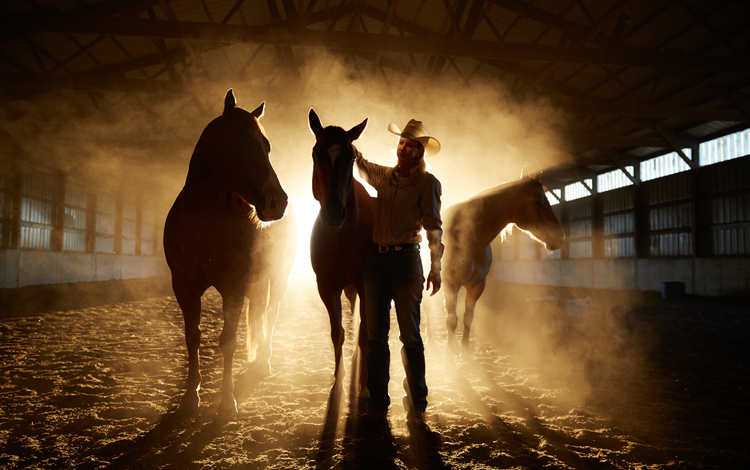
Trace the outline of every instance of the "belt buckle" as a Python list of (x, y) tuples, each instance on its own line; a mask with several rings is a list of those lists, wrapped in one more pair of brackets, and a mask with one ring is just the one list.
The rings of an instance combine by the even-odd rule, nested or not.
[(378, 252), (381, 253), (385, 253), (389, 251), (389, 246), (387, 245), (378, 245)]

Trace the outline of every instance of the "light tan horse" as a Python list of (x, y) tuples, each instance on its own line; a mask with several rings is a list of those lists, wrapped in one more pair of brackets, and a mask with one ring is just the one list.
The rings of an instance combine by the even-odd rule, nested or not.
[(445, 249), (442, 273), (449, 347), (456, 351), (457, 303), (458, 290), (462, 287), (466, 289), (464, 320), (463, 346), (468, 346), (470, 342), (470, 331), (476, 304), (485, 289), (487, 276), (492, 262), (492, 253), (490, 244), (510, 223), (531, 235), (549, 250), (558, 250), (565, 238), (565, 234), (548, 201), (542, 184), (534, 178), (526, 176), (519, 181), (503, 184), (475, 195), (462, 202), (451, 205), (442, 213)]
[[(189, 364), (187, 387), (178, 411), (183, 415), (196, 413), (200, 404), (199, 392), (201, 381), (199, 362), (201, 295), (212, 285), (222, 295), (224, 323), (219, 342), (224, 358), (223, 378), (218, 417), (223, 420), (230, 419), (237, 414), (232, 371), (238, 323), (247, 296), (249, 301), (248, 318), (249, 343), (260, 344), (260, 366), (267, 370), (270, 356), (271, 334), (295, 255), (297, 243), (297, 224), (291, 207), (287, 207), (287, 198), (269, 161), (270, 144), (259, 122), (265, 103), (250, 112), (236, 106), (235, 98), (231, 89), (226, 94), (223, 114), (211, 122), (202, 133), (191, 158), (186, 181), (167, 217), (164, 232), (164, 251), (172, 273), (173, 290), (183, 313)], [(268, 315), (265, 335), (262, 327), (264, 314)]]

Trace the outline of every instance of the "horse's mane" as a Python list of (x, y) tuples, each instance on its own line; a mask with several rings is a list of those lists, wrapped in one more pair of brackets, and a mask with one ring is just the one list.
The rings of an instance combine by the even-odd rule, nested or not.
[(221, 209), (239, 216), (246, 215), (251, 222), (258, 228), (264, 228), (271, 224), (268, 222), (264, 222), (258, 218), (256, 208), (239, 195), (231, 191), (222, 191), (217, 201), (217, 206)]
[(479, 200), (490, 197), (498, 195), (503, 192), (507, 190), (520, 185), (525, 184), (531, 180), (538, 182), (538, 181), (532, 178), (522, 178), (522, 179), (509, 182), (502, 183), (498, 185), (484, 190), (478, 193), (472, 195), (462, 202), (467, 202), (475, 200)]

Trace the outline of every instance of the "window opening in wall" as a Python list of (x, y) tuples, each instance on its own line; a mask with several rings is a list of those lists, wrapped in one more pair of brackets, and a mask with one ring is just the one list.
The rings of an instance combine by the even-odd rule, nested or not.
[(570, 239), (569, 246), (569, 258), (573, 259), (578, 258), (588, 258), (592, 257), (592, 210), (591, 197), (572, 203), (568, 207), (569, 214), (568, 229), (566, 235)]
[(750, 155), (750, 128), (739, 132), (735, 133), (705, 142), (699, 145), (699, 153), (700, 157), (699, 162), (702, 167), (745, 156)]
[(633, 185), (605, 192), (601, 197), (603, 218), (604, 258), (612, 258), (635, 257), (635, 216), (634, 189)]
[(116, 198), (110, 195), (101, 193), (97, 195), (96, 228), (96, 236), (95, 251), (98, 253), (114, 253), (115, 218)]
[(135, 254), (136, 238), (137, 208), (135, 201), (129, 198), (126, 198), (123, 204), (122, 238), (122, 253), (131, 255)]
[(53, 228), (53, 202), (57, 189), (54, 178), (50, 175), (32, 172), (22, 174), (20, 244), (22, 248), (51, 250), (51, 236)]
[(558, 189), (554, 189), (550, 191), (545, 192), (550, 205), (554, 205), (559, 204), (560, 200), (562, 200), (562, 190)]
[[(600, 193), (628, 186), (633, 184), (632, 180), (621, 170), (619, 169), (607, 173), (601, 174), (597, 176), (597, 191)], [(624, 167), (630, 175), (634, 175), (634, 167), (631, 166)]]
[(141, 255), (154, 255), (154, 215), (153, 210), (144, 207), (142, 211), (141, 241)]
[[(1, 167), (0, 170), (0, 248), (6, 248), (10, 246), (10, 229), (11, 225), (10, 221), (11, 217), (10, 211), (11, 193), (11, 179)], [(6, 204), (8, 207), (6, 210)]]
[[(653, 158), (640, 163), (640, 177), (641, 181), (647, 181), (686, 171), (690, 170), (690, 166), (682, 159), (678, 153), (673, 152), (668, 154)], [(681, 149), (685, 155), (692, 160), (692, 149)]]
[(87, 212), (88, 196), (85, 186), (68, 181), (65, 187), (65, 200), (63, 230), (63, 250), (68, 251), (85, 252), (86, 247)]
[[(583, 183), (577, 182), (572, 184), (568, 185), (564, 188), (565, 201), (570, 201), (592, 195)], [(593, 179), (586, 179), (584, 180), (589, 189), (593, 184)]]

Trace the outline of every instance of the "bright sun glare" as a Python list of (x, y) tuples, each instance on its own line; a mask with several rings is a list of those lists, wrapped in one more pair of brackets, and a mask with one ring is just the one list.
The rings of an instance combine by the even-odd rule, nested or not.
[(299, 238), (296, 256), (293, 267), (294, 271), (312, 271), (310, 260), (310, 237), (313, 225), (320, 209), (320, 203), (311, 197), (302, 199), (292, 200), (292, 203), (298, 224), (298, 230)]

